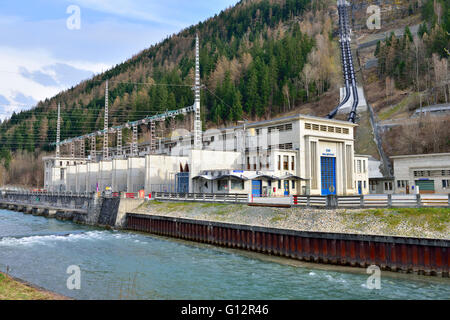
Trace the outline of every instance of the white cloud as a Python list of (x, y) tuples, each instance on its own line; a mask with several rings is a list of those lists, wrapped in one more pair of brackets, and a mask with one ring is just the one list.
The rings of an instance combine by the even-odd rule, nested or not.
[(174, 26), (178, 28), (182, 28), (185, 26), (185, 22), (184, 22), (171, 18), (170, 12), (172, 8), (167, 8), (167, 1), (154, 1), (148, 0), (144, 1), (136, 0), (71, 0), (73, 1), (82, 7), (127, 18), (128, 19), (134, 19), (166, 25)]
[[(104, 64), (95, 64), (88, 62), (79, 61), (73, 63), (54, 58), (47, 50), (38, 49), (31, 51), (25, 51), (7, 47), (0, 47), (0, 95), (9, 100), (11, 105), (0, 105), (0, 118), (4, 118), (9, 115), (14, 111), (19, 111), (26, 108), (32, 107), (31, 103), (49, 98), (55, 95), (59, 92), (85, 79), (80, 79), (70, 78), (72, 70), (77, 75), (76, 71), (81, 65), (86, 70), (97, 73), (110, 67)], [(40, 81), (31, 75), (40, 73), (47, 75), (54, 80), (53, 85)], [(70, 74), (57, 74), (54, 70), (65, 71), (60, 69), (62, 64)], [(74, 83), (69, 83), (71, 79)], [(56, 66), (60, 66), (59, 70)]]
[[(46, 17), (46, 10), (39, 10), (26, 17), (13, 14), (9, 16), (0, 13), (0, 94), (3, 98), (0, 102), (0, 118), (15, 111), (20, 111), (23, 107), (22, 102), (38, 101), (50, 98), (59, 92), (85, 79), (86, 71), (98, 74), (124, 61), (168, 36), (215, 14), (221, 9), (237, 2), (237, 0), (216, 0), (212, 1), (196, 0), (187, 1), (178, 0), (66, 0), (67, 5), (76, 4), (81, 7), (81, 30), (68, 30), (66, 26), (68, 15), (63, 8), (60, 15), (61, 3), (52, 6), (52, 18)], [(11, 102), (9, 106), (4, 100)]]

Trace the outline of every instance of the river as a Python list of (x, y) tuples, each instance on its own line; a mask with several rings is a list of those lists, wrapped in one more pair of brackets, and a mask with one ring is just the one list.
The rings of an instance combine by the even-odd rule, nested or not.
[[(392, 273), (381, 273), (381, 290), (369, 290), (366, 284), (368, 275), (360, 272), (352, 272), (310, 265), (290, 265), (274, 259), (265, 259), (262, 255), (245, 253), (206, 245), (202, 245), (136, 233), (105, 230), (0, 209), (0, 272), (8, 270), (11, 275), (60, 294), (77, 299), (450, 299), (450, 281), (446, 279), (407, 275), (397, 276)], [(81, 290), (67, 290), (67, 268), (73, 264), (81, 269)]]

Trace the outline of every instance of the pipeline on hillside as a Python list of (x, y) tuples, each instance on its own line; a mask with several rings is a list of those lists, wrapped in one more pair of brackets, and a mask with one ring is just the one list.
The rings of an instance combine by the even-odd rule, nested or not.
[(353, 60), (350, 43), (350, 34), (348, 24), (348, 15), (345, 0), (338, 0), (337, 4), (339, 19), (339, 30), (340, 38), (341, 56), (345, 85), (346, 94), (341, 103), (326, 116), (330, 119), (334, 118), (340, 108), (346, 103), (347, 103), (350, 97), (350, 90), (354, 97), (351, 111), (348, 117), (348, 121), (355, 123), (356, 111), (359, 101), (353, 62)]

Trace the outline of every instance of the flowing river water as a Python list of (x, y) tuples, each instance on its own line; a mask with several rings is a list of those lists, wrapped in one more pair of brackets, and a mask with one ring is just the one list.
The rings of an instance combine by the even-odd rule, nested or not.
[[(0, 272), (8, 270), (11, 275), (60, 294), (77, 299), (450, 299), (450, 281), (446, 279), (408, 275), (399, 275), (381, 272), (381, 290), (370, 290), (367, 286), (368, 275), (363, 272), (353, 272), (349, 269), (322, 267), (311, 264), (286, 264), (287, 259), (266, 258), (259, 254), (252, 254), (136, 233), (99, 229), (0, 209)], [(67, 289), (67, 268), (73, 264), (81, 269), (81, 290), (71, 290)]]

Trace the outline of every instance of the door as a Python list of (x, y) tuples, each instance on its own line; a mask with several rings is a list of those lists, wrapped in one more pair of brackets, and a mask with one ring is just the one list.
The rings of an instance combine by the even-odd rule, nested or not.
[(362, 181), (358, 181), (358, 194), (361, 195), (362, 193)]
[(284, 183), (284, 196), (289, 196), (289, 180), (285, 180)]
[(255, 197), (261, 197), (262, 189), (262, 181), (260, 180), (253, 180), (252, 183), (252, 195)]
[(419, 188), (419, 192), (425, 194), (435, 193), (435, 191), (434, 180), (416, 180), (415, 182), (416, 184)]
[(322, 195), (336, 195), (336, 178), (335, 161), (335, 157), (321, 157), (321, 181)]

